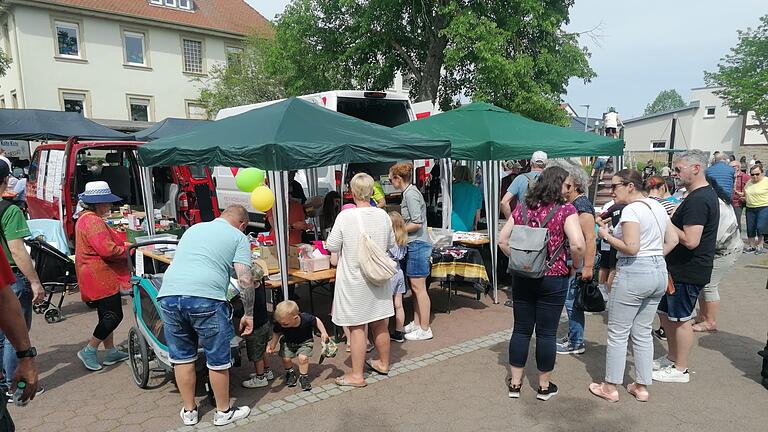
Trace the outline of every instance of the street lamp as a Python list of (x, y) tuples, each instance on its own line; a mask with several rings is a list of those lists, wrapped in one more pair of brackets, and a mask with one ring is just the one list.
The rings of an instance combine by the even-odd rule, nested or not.
[(587, 132), (588, 130), (588, 125), (589, 117), (588, 117), (590, 105), (588, 104), (582, 104), (581, 107), (586, 107), (586, 113), (584, 121), (584, 132)]

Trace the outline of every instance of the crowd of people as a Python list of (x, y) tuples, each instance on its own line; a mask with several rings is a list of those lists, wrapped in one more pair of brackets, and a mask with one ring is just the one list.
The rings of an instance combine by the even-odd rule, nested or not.
[[(746, 165), (717, 153), (712, 160), (698, 149), (677, 153), (672, 164), (663, 172), (621, 169), (612, 176), (610, 186), (613, 198), (599, 213), (587, 196), (591, 180), (582, 166), (567, 160), (551, 160), (540, 150), (531, 156), (530, 172), (517, 176), (501, 199), (500, 210), (508, 218), (500, 234), (500, 249), (509, 256), (513, 253), (510, 239), (517, 226), (547, 228), (544, 277), (529, 277), (514, 273), (511, 295), (515, 323), (509, 345), (510, 375), (507, 380), (509, 398), (521, 397), (530, 342), (536, 335), (537, 399), (548, 400), (559, 393), (552, 376), (558, 354), (580, 355), (586, 351), (584, 311), (574, 305), (581, 285), (596, 278), (607, 299), (608, 319), (604, 381), (592, 383), (587, 391), (612, 403), (619, 399), (631, 338), (636, 379), (625, 388), (638, 401), (647, 401), (652, 381), (688, 383), (694, 332), (716, 331), (720, 282), (741, 252), (764, 253), (763, 238), (768, 232), (768, 181), (759, 160)], [(231, 339), (237, 334), (245, 339), (247, 356), (255, 371), (241, 385), (251, 389), (267, 387), (276, 374), (269, 368), (268, 355), (276, 353), (281, 360), (286, 386), (312, 389), (310, 367), (318, 331), (324, 351), (331, 341), (322, 321), (288, 298), (275, 305), (270, 318), (263, 281), (265, 270), (253, 262), (246, 230), (250, 218), (244, 206), (232, 205), (216, 220), (191, 226), (182, 237), (158, 295), (164, 332), (182, 403), (180, 417), (185, 425), (195, 425), (199, 419), (195, 396), (198, 345), (203, 350), (216, 406), (212, 423), (225, 426), (251, 414), (248, 406), (230, 406)], [(326, 196), (319, 221), (332, 264), (337, 266), (331, 314), (334, 325), (345, 328), (352, 367), (334, 381), (340, 386), (365, 387), (365, 371), (386, 376), (390, 368), (390, 342), (432, 340), (430, 296), (426, 292), (433, 246), (427, 228), (427, 201), (413, 182), (413, 164), (397, 163), (388, 170), (389, 183), (403, 196), (399, 212), (385, 212), (382, 186), (367, 172), (359, 172), (348, 181), (353, 202), (344, 206), (342, 196), (334, 191)], [(115, 347), (113, 334), (123, 319), (121, 296), (129, 287), (129, 271), (125, 256), (128, 245), (116, 237), (102, 219), (119, 199), (105, 182), (89, 182), (79, 198), (81, 211), (76, 224), (76, 264), (81, 297), (97, 310), (97, 324), (77, 356), (88, 370), (96, 371), (128, 359), (128, 354)], [(32, 304), (41, 300), (44, 292), (22, 240), (30, 232), (18, 207), (0, 207), (0, 240), (4, 253), (0, 260), (0, 347), (3, 351), (3, 389), (10, 397), (20, 379), (26, 380), (25, 401), (41, 391), (31, 359), (35, 353), (28, 340)], [(454, 167), (454, 227), (459, 230), (477, 230), (483, 199), (467, 166)], [(393, 278), (380, 285), (367, 276), (365, 249), (374, 244), (397, 264)], [(289, 214), (292, 242), (298, 243), (302, 232), (315, 227), (306, 223), (301, 185), (291, 179)], [(233, 324), (233, 308), (227, 297), (231, 273), (236, 275), (244, 314)], [(654, 359), (653, 334), (667, 340), (667, 354)], [(403, 297), (410, 287), (414, 319), (406, 325)], [(746, 208), (748, 245), (741, 244), (741, 209)], [(568, 332), (558, 339), (558, 324), (564, 309), (568, 317)], [(0, 162), (1, 191), (7, 185), (10, 169)], [(651, 327), (657, 315), (662, 327), (656, 331)], [(374, 346), (375, 358), (365, 359)]]

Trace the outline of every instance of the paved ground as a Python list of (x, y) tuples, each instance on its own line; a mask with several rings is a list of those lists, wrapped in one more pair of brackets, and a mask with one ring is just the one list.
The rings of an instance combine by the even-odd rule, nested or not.
[[(641, 404), (622, 394), (619, 404), (609, 404), (590, 396), (585, 387), (594, 379), (600, 379), (604, 370), (605, 328), (603, 315), (587, 316), (588, 351), (584, 356), (559, 358), (554, 381), (561, 387), (561, 395), (546, 403), (535, 400), (535, 366), (529, 362), (528, 377), (534, 381), (525, 386), (522, 400), (508, 400), (504, 384), (507, 360), (505, 340), (511, 319), (511, 309), (467, 299), (457, 300), (458, 309), (449, 315), (438, 312), (434, 318), (435, 341), (399, 345), (394, 355), (398, 363), (395, 376), (385, 379), (371, 378), (368, 388), (342, 392), (327, 383), (349, 365), (343, 353), (331, 365), (314, 366), (316, 392), (309, 394), (284, 388), (279, 377), (269, 390), (245, 390), (233, 387), (237, 403), (253, 406), (254, 414), (237, 429), (248, 430), (388, 430), (481, 430), (519, 428), (530, 430), (642, 430), (719, 431), (724, 430), (765, 431), (768, 393), (759, 383), (760, 359), (755, 352), (766, 344), (766, 270), (746, 267), (757, 260), (754, 256), (743, 257), (720, 289), (724, 299), (718, 333), (698, 336), (692, 362), (695, 373), (690, 384), (654, 384), (651, 403)], [(11, 408), (20, 430), (74, 430), (159, 431), (179, 428), (178, 395), (171, 382), (152, 390), (140, 390), (133, 384), (128, 366), (123, 364), (92, 375), (73, 356), (95, 322), (94, 314), (71, 298), (67, 307), (68, 320), (50, 326), (36, 316), (32, 336), (41, 351), (40, 362), (43, 381), (49, 391), (24, 409)], [(435, 308), (444, 307), (445, 293), (434, 291)], [(209, 427), (212, 414), (204, 407), (201, 428)], [(118, 336), (124, 339), (132, 319), (128, 317)], [(250, 372), (246, 366), (234, 372), (238, 380)]]

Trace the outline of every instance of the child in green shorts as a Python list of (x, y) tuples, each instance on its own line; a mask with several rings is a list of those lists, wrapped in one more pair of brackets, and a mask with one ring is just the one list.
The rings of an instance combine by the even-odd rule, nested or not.
[[(286, 383), (288, 387), (294, 387), (298, 381), (302, 389), (306, 391), (311, 390), (311, 384), (308, 375), (309, 360), (312, 356), (314, 344), (313, 330), (315, 326), (320, 332), (322, 341), (327, 342), (329, 337), (321, 320), (310, 314), (300, 312), (298, 306), (295, 302), (288, 300), (280, 303), (275, 307), (274, 318), (273, 336), (267, 348), (267, 353), (275, 353), (277, 342), (280, 341), (279, 354), (286, 372)], [(298, 356), (299, 374), (297, 378), (292, 360)]]
[(263, 283), (264, 271), (260, 265), (254, 265), (252, 269), (252, 279), (256, 285), (255, 289), (254, 310), (254, 331), (249, 335), (244, 337), (246, 344), (247, 358), (254, 364), (255, 372), (250, 375), (249, 379), (241, 383), (244, 388), (260, 388), (267, 387), (274, 376), (273, 372), (269, 368), (265, 359), (265, 354), (268, 343), (272, 336), (272, 328), (267, 309), (266, 293)]

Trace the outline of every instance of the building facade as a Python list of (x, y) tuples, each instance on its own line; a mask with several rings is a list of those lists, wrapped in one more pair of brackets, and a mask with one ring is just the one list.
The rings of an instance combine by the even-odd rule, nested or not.
[(672, 124), (675, 119), (674, 149), (698, 149), (711, 153), (718, 151), (739, 155), (765, 152), (768, 148), (766, 137), (748, 126), (751, 122), (752, 112), (742, 115), (732, 112), (722, 99), (713, 93), (718, 88), (710, 87), (691, 89), (689, 106), (665, 112), (648, 115), (624, 121), (625, 126), (624, 130), (625, 150), (630, 157), (634, 156), (641, 160), (645, 160), (657, 153), (665, 153), (672, 147)]
[(205, 118), (207, 114), (198, 100), (201, 84), (215, 65), (222, 65), (242, 51), (243, 40), (250, 34), (272, 35), (271, 24), (242, 0), (7, 0), (0, 7), (0, 46), (13, 59), (6, 75), (0, 79), (0, 107), (77, 111), (92, 119), (142, 123), (158, 121), (168, 117), (189, 118)]

